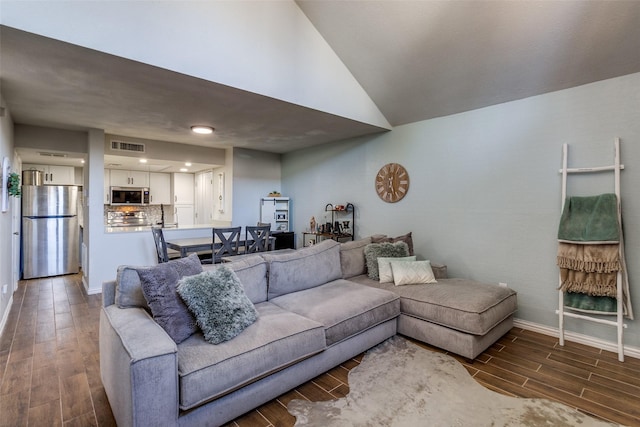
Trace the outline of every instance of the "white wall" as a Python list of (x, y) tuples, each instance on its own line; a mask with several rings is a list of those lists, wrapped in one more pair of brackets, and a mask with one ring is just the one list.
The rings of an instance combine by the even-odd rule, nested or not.
[(293, 0), (213, 1), (166, 1), (162, 2), (126, 1), (104, 1), (76, 2), (48, 1), (3, 1), (0, 22), (5, 25), (211, 81), (290, 102), (385, 128), (391, 127), (373, 102)]
[[(272, 191), (281, 189), (281, 167), (279, 154), (270, 153), (238, 148), (234, 148), (233, 153), (233, 205), (232, 226), (256, 225), (260, 218), (260, 199), (267, 196)], [(285, 197), (289, 194), (281, 194)]]
[[(312, 215), (320, 216), (326, 202), (353, 202), (356, 206), (357, 235), (361, 237), (375, 233), (397, 235), (412, 231), (417, 256), (448, 264), (450, 275), (494, 283), (505, 282), (519, 293), (518, 318), (557, 328), (557, 299), (556, 234), (561, 208), (561, 145), (569, 143), (569, 166), (595, 166), (613, 163), (613, 138), (621, 137), (622, 160), (626, 167), (622, 174), (622, 199), (628, 267), (635, 313), (640, 318), (640, 240), (640, 194), (637, 189), (640, 176), (640, 73), (570, 89), (451, 116), (400, 126), (382, 135), (340, 142), (284, 155), (282, 162), (283, 191), (296, 201), (295, 231), (303, 231)], [(379, 168), (387, 162), (402, 163), (410, 174), (411, 186), (407, 196), (397, 204), (383, 203), (374, 192), (374, 177)], [(613, 190), (613, 180), (606, 177), (571, 176), (569, 195), (589, 195)], [(569, 330), (611, 341), (615, 340), (615, 329), (571, 319), (566, 322)], [(640, 321), (629, 321), (625, 343), (640, 348)]]
[[(6, 323), (10, 309), (15, 282), (12, 276), (13, 267), (12, 262), (12, 252), (13, 234), (12, 218), (13, 210), (17, 208), (14, 198), (10, 197), (8, 212), (0, 212), (0, 334)], [(4, 109), (4, 115), (0, 117), (0, 168), (2, 164), (2, 160), (6, 157), (10, 159), (12, 164), (14, 159), (13, 124), (10, 113), (0, 93), (0, 107)], [(7, 292), (2, 294), (2, 287), (7, 284)]]

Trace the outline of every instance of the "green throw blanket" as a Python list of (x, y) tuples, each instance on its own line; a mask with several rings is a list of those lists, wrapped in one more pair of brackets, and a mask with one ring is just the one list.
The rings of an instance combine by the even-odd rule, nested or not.
[(563, 241), (580, 242), (618, 242), (620, 237), (617, 207), (617, 199), (615, 194), (608, 193), (597, 196), (579, 197), (567, 197), (563, 210), (558, 231), (558, 239)]

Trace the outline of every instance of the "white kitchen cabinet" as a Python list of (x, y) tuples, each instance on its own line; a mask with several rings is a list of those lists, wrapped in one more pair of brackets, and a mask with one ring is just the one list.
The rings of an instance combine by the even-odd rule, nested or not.
[(290, 231), (289, 215), (290, 205), (289, 197), (267, 197), (261, 199), (261, 217), (260, 222), (265, 223), (271, 223), (271, 231)]
[(75, 172), (73, 166), (48, 165), (36, 164), (23, 164), (23, 170), (40, 170), (43, 174), (43, 185), (75, 185)]
[(168, 205), (172, 204), (171, 195), (171, 175), (167, 173), (150, 172), (149, 175), (149, 180), (150, 202), (151, 205)]
[(174, 205), (174, 220), (179, 226), (194, 225), (194, 216), (195, 212), (194, 205)]
[(198, 224), (210, 224), (214, 218), (214, 210), (215, 202), (213, 186), (213, 173), (211, 170), (195, 174), (195, 222)]
[(173, 173), (172, 187), (173, 195), (173, 205), (195, 205), (194, 186), (194, 174), (188, 173)]
[(110, 169), (110, 186), (129, 187), (149, 187), (149, 173), (144, 171), (132, 171), (128, 170)]

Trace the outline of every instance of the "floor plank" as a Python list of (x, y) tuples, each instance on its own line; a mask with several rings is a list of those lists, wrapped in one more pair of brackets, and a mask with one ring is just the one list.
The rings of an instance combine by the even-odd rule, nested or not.
[[(112, 427), (116, 425), (99, 373), (98, 325), (101, 295), (86, 295), (79, 274), (53, 278), (37, 279), (19, 282), (0, 343), (0, 426), (89, 426)], [(561, 347), (556, 338), (519, 328), (514, 328), (473, 361), (454, 355), (474, 379), (490, 390), (510, 396), (525, 398), (545, 398), (561, 402), (596, 417), (629, 426), (640, 425), (640, 359), (626, 357), (624, 363), (618, 362), (616, 353), (570, 342)], [(259, 426), (291, 427), (296, 421), (285, 409), (292, 399), (327, 400), (343, 397), (349, 392), (348, 373), (362, 362), (362, 354), (228, 423), (228, 427)], [(447, 353), (427, 344), (415, 342), (426, 350)]]

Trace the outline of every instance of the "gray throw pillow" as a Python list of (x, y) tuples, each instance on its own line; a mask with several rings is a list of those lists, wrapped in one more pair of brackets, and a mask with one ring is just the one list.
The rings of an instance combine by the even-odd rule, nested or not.
[(209, 270), (195, 276), (191, 276), (181, 279), (178, 285), (178, 292), (195, 316), (198, 324), (203, 332), (206, 341), (213, 344), (217, 344), (232, 339), (257, 320), (258, 314), (254, 306), (245, 293), (243, 286), (234, 272), (228, 267), (223, 265), (213, 270)]
[(406, 242), (408, 246), (409, 256), (413, 256), (414, 252), (412, 236), (412, 232), (407, 233), (407, 234), (391, 238), (384, 235), (374, 236), (372, 238), (372, 243), (378, 243), (387, 242), (394, 243), (400, 241)]
[(394, 243), (385, 242), (381, 243), (371, 243), (365, 247), (364, 251), (367, 267), (367, 273), (369, 278), (373, 280), (379, 281), (378, 257), (405, 257), (409, 256), (408, 246), (404, 241), (399, 241)]
[(203, 270), (196, 253), (186, 258), (174, 260), (151, 267), (139, 268), (137, 270), (140, 280), (142, 291), (154, 319), (168, 334), (174, 341), (178, 344), (199, 330), (195, 319), (176, 291), (178, 282), (182, 277), (199, 274)]

